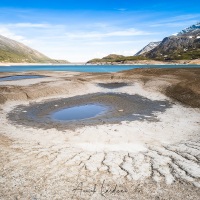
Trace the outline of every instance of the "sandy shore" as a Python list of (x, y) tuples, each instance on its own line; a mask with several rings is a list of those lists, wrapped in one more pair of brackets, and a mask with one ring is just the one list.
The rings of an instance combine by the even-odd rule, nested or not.
[[(8, 81), (0, 86), (0, 154), (1, 158), (0, 183), (0, 199), (139, 199), (198, 199), (200, 195), (200, 112), (199, 95), (200, 69), (139, 69), (117, 73), (99, 74), (68, 72), (30, 72), (26, 74), (45, 75), (50, 76), (46, 78), (12, 81)], [(84, 126), (76, 126), (72, 129), (66, 128), (60, 129), (58, 124), (54, 126), (40, 123), (40, 127), (30, 121), (24, 114), (28, 114), (30, 110), (21, 110), (17, 108), (35, 109), (33, 107), (45, 105), (49, 108), (52, 105), (62, 106), (62, 98), (66, 101), (71, 98), (76, 105), (78, 101), (77, 96), (85, 95), (108, 94), (123, 94), (127, 96), (138, 95), (157, 105), (161, 102), (170, 102), (166, 109), (152, 111), (153, 120), (145, 119), (143, 115), (135, 120), (128, 120), (124, 119), (113, 123), (104, 123), (84, 124)], [(113, 100), (117, 108), (121, 105), (124, 112), (133, 112), (133, 115), (138, 116), (138, 111), (132, 109), (125, 98)], [(109, 83), (109, 87), (105, 87), (105, 83)], [(101, 97), (105, 103), (109, 101)], [(47, 113), (38, 112), (43, 116)], [(116, 88), (114, 83), (120, 83)], [(10, 115), (13, 111), (16, 115)], [(117, 114), (113, 113), (110, 118)], [(11, 73), (0, 73), (4, 75)], [(84, 101), (89, 102), (89, 98)]]

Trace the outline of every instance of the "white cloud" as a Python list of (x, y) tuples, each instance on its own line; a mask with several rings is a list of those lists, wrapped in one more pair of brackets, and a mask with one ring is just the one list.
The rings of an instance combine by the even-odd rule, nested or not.
[(122, 51), (120, 50), (112, 52), (112, 54), (115, 54), (127, 56), (132, 56), (139, 51), (135, 49), (130, 49), (132, 50), (128, 50)]
[(185, 22), (187, 21), (181, 22), (175, 22), (165, 23), (167, 22), (161, 23), (156, 23), (149, 26), (151, 27), (181, 27), (186, 26), (186, 22), (188, 24), (193, 24), (197, 21), (194, 20), (193, 21), (189, 21)]
[(26, 28), (47, 28), (51, 26), (48, 24), (44, 24), (40, 23), (42, 24), (38, 23), (17, 23), (15, 24), (8, 24), (7, 26), (11, 27)]
[(181, 27), (193, 24), (197, 22), (197, 18), (199, 18), (200, 16), (200, 14), (189, 14), (187, 15), (181, 15), (167, 18), (167, 19), (158, 20), (153, 23), (155, 24), (151, 24), (150, 27), (163, 27), (161, 26), (166, 27)]
[[(80, 34), (77, 29), (72, 31), (66, 35), (66, 31), (68, 27), (65, 25), (56, 25), (48, 24), (48, 28), (44, 29), (40, 28), (40, 24), (22, 23), (18, 23), (16, 24), (0, 24), (0, 34), (12, 39), (19, 41), (39, 51), (52, 58), (59, 59), (64, 59), (75, 62), (79, 61), (87, 61), (95, 57), (103, 57), (111, 53), (126, 55), (134, 55), (136, 51), (135, 47), (139, 48), (143, 46), (145, 39), (141, 40), (140, 35), (148, 35), (152, 33), (150, 33), (135, 29), (128, 29), (113, 31), (114, 27), (107, 27), (105, 31), (98, 27), (95, 32), (88, 31), (87, 28)], [(134, 36), (139, 35), (137, 41), (130, 39), (126, 39), (127, 36)], [(29, 30), (28, 27), (34, 27), (34, 29)], [(76, 40), (76, 38), (80, 38), (80, 40)], [(98, 26), (102, 24), (97, 24)], [(97, 40), (97, 36), (99, 40)]]
[(108, 41), (110, 40), (106, 41), (95, 41), (97, 40), (88, 41), (82, 44), (85, 44), (83, 45), (96, 46), (94, 45), (98, 46), (113, 45), (111, 46), (127, 45), (138, 46), (138, 44), (147, 44), (152, 41), (156, 41), (154, 42), (158, 41), (155, 39), (151, 39), (145, 38), (147, 39), (141, 39), (140, 37), (140, 40), (120, 40)]
[(138, 30), (136, 29), (131, 28), (131, 29), (122, 30), (118, 31), (104, 32), (88, 32), (72, 33), (66, 33), (66, 37), (67, 36), (71, 38), (101, 38), (110, 37), (117, 36), (115, 37), (130, 36), (134, 36), (149, 35), (153, 33)]
[(170, 21), (182, 21), (194, 19), (200, 17), (200, 14), (188, 14), (184, 15), (180, 15), (168, 18), (168, 19), (165, 20), (168, 21), (166, 20)]
[(0, 35), (2, 35), (11, 39), (15, 40), (19, 42), (21, 42), (25, 44), (30, 44), (31, 42), (31, 40), (28, 40), (24, 37), (20, 35), (18, 35), (11, 31), (7, 28), (3, 27), (0, 26)]

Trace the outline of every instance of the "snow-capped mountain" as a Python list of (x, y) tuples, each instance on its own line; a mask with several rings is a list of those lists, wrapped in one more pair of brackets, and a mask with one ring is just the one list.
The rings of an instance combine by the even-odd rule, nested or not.
[(127, 57), (119, 55), (110, 55), (101, 59), (94, 59), (87, 62), (89, 63), (93, 63), (120, 62), (124, 63), (128, 61), (135, 61), (148, 59), (155, 60), (163, 61), (168, 60), (168, 61), (173, 60), (187, 60), (200, 59), (200, 22), (198, 22), (198, 23), (187, 28), (183, 30), (177, 34), (174, 34), (168, 37), (166, 37), (160, 42), (151, 42), (141, 50), (134, 55), (135, 56), (129, 56)]
[(158, 42), (151, 42), (138, 52), (134, 55), (137, 56), (138, 56), (146, 53), (150, 51), (159, 45), (161, 42), (160, 41)]
[(159, 60), (177, 60), (181, 59), (185, 60), (196, 59), (200, 58), (200, 22), (196, 24), (191, 26), (183, 30), (179, 33), (176, 35), (174, 35), (164, 38), (160, 44), (156, 47), (144, 55), (148, 58)]
[(195, 30), (200, 30), (200, 22), (198, 22), (198, 23), (191, 26), (183, 30), (177, 34), (177, 36), (181, 36), (181, 35), (190, 33), (195, 32), (197, 31)]

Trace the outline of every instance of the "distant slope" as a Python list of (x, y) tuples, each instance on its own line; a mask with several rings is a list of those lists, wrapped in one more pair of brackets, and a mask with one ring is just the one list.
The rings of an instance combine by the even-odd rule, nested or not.
[(111, 54), (107, 56), (102, 58), (103, 59), (95, 58), (87, 62), (90, 63), (104, 62), (106, 63), (109, 62), (117, 62), (117, 60), (121, 60), (120, 61), (124, 59), (126, 57), (124, 56), (115, 54)]
[(134, 55), (136, 56), (142, 55), (150, 51), (159, 45), (161, 42), (160, 41), (158, 42), (151, 42), (138, 52)]
[(130, 61), (134, 61), (147, 59), (141, 56), (126, 56), (114, 54), (111, 54), (107, 56), (102, 58), (103, 59), (96, 58), (88, 61), (87, 63), (90, 64), (105, 64), (120, 63), (122, 64), (127, 62)]
[(67, 61), (63, 61), (55, 60), (51, 59), (39, 52), (35, 50), (28, 47), (21, 43), (0, 35), (0, 62), (22, 63), (68, 63)]
[(147, 58), (157, 60), (191, 60), (200, 58), (200, 23), (195, 24), (197, 25), (190, 26), (189, 28), (182, 30), (179, 34), (164, 38), (160, 44), (156, 47), (147, 53), (146, 56)]

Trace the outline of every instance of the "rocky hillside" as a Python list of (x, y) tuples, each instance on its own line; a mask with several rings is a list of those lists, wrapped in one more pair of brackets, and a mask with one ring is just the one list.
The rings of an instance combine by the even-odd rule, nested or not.
[(158, 42), (151, 42), (146, 46), (138, 52), (135, 54), (135, 56), (142, 55), (150, 51), (159, 45), (161, 42), (160, 41)]
[(55, 60), (51, 59), (39, 52), (35, 50), (28, 47), (21, 43), (0, 35), (0, 62), (22, 63), (67, 63), (67, 61), (63, 61)]
[(146, 64), (154, 62), (162, 62), (186, 64), (200, 64), (200, 23), (191, 26), (174, 35), (165, 38), (160, 42), (151, 42), (141, 50), (133, 56), (129, 56), (115, 55), (112, 54), (101, 59), (92, 59), (86, 63), (99, 64), (115, 64), (119, 63), (136, 64), (139, 62), (142, 64)]
[(182, 31), (176, 35), (164, 38), (160, 44), (156, 47), (150, 51), (145, 54), (146, 57), (150, 59), (159, 60), (191, 60), (200, 58), (200, 23), (197, 23), (197, 24), (190, 27)]

